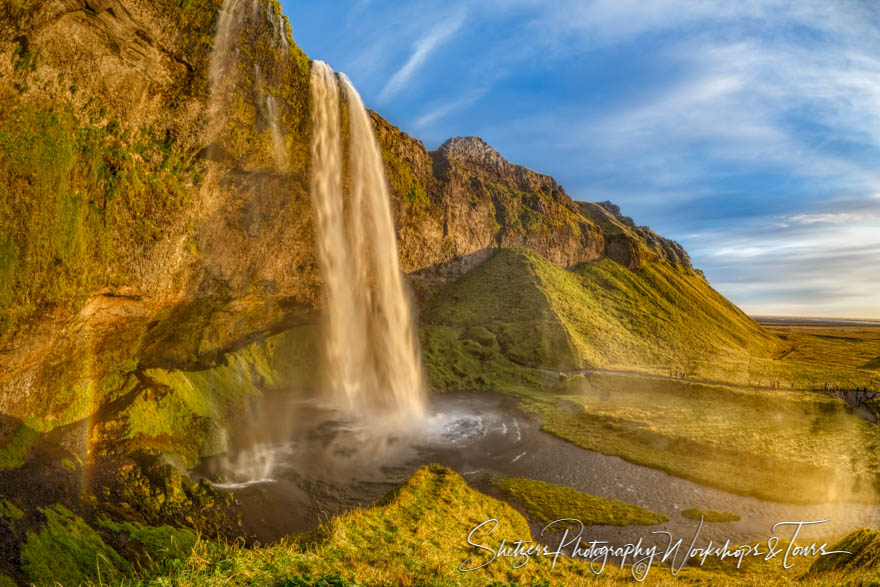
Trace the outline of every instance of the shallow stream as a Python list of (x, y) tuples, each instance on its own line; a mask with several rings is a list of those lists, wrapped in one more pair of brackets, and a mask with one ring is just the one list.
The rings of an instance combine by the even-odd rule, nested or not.
[(880, 525), (880, 507), (855, 504), (803, 505), (783, 504), (733, 494), (676, 477), (614, 457), (582, 449), (542, 431), (537, 421), (520, 411), (514, 398), (502, 394), (474, 393), (432, 395), (426, 419), (411, 433), (387, 433), (381, 422), (371, 421), (364, 427), (340, 418), (339, 413), (299, 394), (278, 394), (265, 398), (244, 415), (231, 454), (206, 461), (198, 472), (219, 481), (218, 487), (235, 492), (242, 506), (244, 524), (261, 542), (273, 541), (287, 534), (311, 529), (332, 515), (375, 502), (425, 464), (438, 463), (457, 471), (476, 489), (502, 498), (492, 479), (499, 475), (518, 476), (564, 485), (595, 495), (632, 503), (669, 516), (669, 522), (655, 526), (591, 526), (584, 535), (618, 544), (650, 537), (653, 530), (666, 530), (689, 542), (698, 524), (681, 516), (681, 509), (696, 508), (737, 513), (742, 521), (706, 525), (700, 534), (702, 538), (739, 543), (770, 538), (773, 523), (831, 519), (800, 534), (807, 538), (841, 534), (860, 527)]

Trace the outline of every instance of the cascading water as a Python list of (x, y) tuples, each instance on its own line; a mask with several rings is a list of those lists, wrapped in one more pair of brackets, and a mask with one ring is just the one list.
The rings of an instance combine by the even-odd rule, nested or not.
[[(287, 171), (290, 162), (281, 125), (281, 116), (278, 102), (266, 86), (267, 77), (258, 63), (253, 64), (253, 83), (251, 87), (240, 85), (243, 77), (238, 75), (238, 69), (247, 57), (238, 50), (237, 45), (250, 34), (251, 41), (268, 25), (271, 29), (275, 44), (286, 55), (290, 49), (281, 18), (265, 0), (223, 0), (218, 16), (214, 42), (209, 64), (210, 97), (208, 110), (209, 118), (208, 132), (212, 140), (220, 140), (226, 123), (230, 97), (241, 91), (250, 94), (264, 128), (268, 128), (271, 139), (271, 153), (278, 171)], [(274, 481), (273, 475), (284, 452), (284, 446), (277, 446), (267, 443), (260, 430), (263, 426), (261, 410), (257, 404), (246, 410), (247, 431), (250, 435), (247, 449), (237, 454), (227, 453), (220, 458), (220, 468), (233, 479), (218, 485), (231, 488)], [(213, 198), (214, 205), (222, 206), (222, 199)], [(228, 436), (223, 443), (228, 446)]]
[[(209, 65), (209, 78), (211, 89), (209, 108), (212, 134), (216, 136), (221, 129), (224, 119), (223, 113), (228, 106), (226, 102), (230, 93), (229, 89), (235, 87), (235, 66), (239, 63), (240, 55), (235, 45), (235, 35), (242, 26), (248, 24), (254, 30), (260, 30), (261, 19), (271, 27), (274, 40), (286, 55), (289, 50), (289, 45), (280, 16), (276, 14), (271, 6), (267, 7), (262, 0), (252, 0), (248, 8), (244, 0), (224, 0), (219, 13), (212, 52)], [(282, 170), (287, 170), (288, 155), (281, 128), (281, 117), (276, 99), (266, 88), (264, 73), (258, 64), (254, 64), (254, 79), (252, 91), (260, 113), (270, 130), (272, 142), (272, 152), (277, 166)]]
[(240, 0), (224, 0), (219, 13), (212, 51), (209, 66), (209, 79), (211, 90), (209, 108), (210, 120), (215, 126), (220, 120), (219, 111), (222, 107), (221, 100), (223, 93), (219, 90), (226, 85), (225, 80), (234, 61), (235, 57), (233, 47), (233, 31)]
[[(412, 421), (424, 413), (424, 396), (418, 347), (415, 337), (412, 314), (399, 265), (397, 246), (382, 158), (368, 115), (356, 90), (345, 76), (336, 76), (326, 63), (314, 61), (311, 80), (313, 129), (311, 195), (316, 224), (318, 257), (325, 283), (326, 314), (325, 353), (328, 384), (332, 392), (346, 401), (348, 407), (356, 413), (370, 412), (399, 417), (402, 422)], [(344, 94), (348, 117), (350, 191), (344, 196), (342, 125), (340, 93)]]
[[(336, 76), (327, 64), (314, 62), (311, 83), (313, 119), (311, 197), (315, 221), (317, 255), (325, 282), (326, 318), (324, 363), (327, 387), (316, 400), (299, 398), (280, 409), (277, 404), (266, 413), (261, 402), (255, 402), (243, 411), (234, 442), (235, 448), (216, 458), (211, 465), (221, 486), (231, 490), (288, 482), (293, 475), (317, 476), (319, 471), (331, 471), (334, 479), (348, 478), (357, 469), (362, 475), (404, 445), (394, 440), (408, 432), (424, 413), (422, 373), (410, 306), (398, 260), (397, 245), (382, 157), (360, 97), (346, 76)], [(209, 73), (211, 88), (209, 135), (221, 143), (232, 96), (248, 96), (257, 110), (258, 132), (267, 132), (276, 171), (289, 172), (290, 160), (281, 121), (285, 105), (273, 95), (271, 81), (277, 77), (258, 63), (247, 64), (249, 54), (236, 48), (268, 30), (278, 49), (288, 50), (283, 20), (262, 0), (224, 0), (219, 14)], [(306, 431), (316, 418), (329, 437), (315, 441)], [(253, 68), (252, 85), (239, 72), (245, 67)], [(343, 145), (343, 130), (349, 140)]]
[(280, 118), (277, 103), (275, 97), (271, 95), (266, 95), (265, 101), (266, 107), (266, 117), (269, 123), (273, 142), (276, 163), (280, 169), (286, 170), (288, 163), (288, 154), (285, 142), (280, 127)]

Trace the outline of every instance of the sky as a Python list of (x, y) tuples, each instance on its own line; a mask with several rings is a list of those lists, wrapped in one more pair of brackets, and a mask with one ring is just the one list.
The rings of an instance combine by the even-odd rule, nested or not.
[(411, 0), (281, 0), (298, 44), (314, 59), (321, 59), (349, 76), (369, 106), (433, 150), (450, 136), (481, 136), (509, 160), (555, 177), (574, 200), (614, 202), (637, 222), (681, 243), (714, 287), (750, 314), (880, 318), (880, 2), (847, 0)]

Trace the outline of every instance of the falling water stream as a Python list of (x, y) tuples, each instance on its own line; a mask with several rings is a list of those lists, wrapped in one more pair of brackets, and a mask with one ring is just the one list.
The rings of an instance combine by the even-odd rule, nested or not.
[[(382, 157), (367, 113), (356, 90), (345, 76), (336, 76), (327, 64), (315, 60), (312, 67), (312, 101), (314, 128), (312, 151), (311, 199), (316, 221), (317, 247), (326, 298), (325, 369), (329, 391), (356, 413), (393, 419), (396, 426), (412, 422), (425, 411), (420, 362), (409, 301), (399, 265), (396, 237)], [(341, 113), (342, 101), (348, 114), (350, 193), (345, 194)]]

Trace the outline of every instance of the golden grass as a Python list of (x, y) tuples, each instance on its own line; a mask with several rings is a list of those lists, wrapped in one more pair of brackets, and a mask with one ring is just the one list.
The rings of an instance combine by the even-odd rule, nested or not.
[(773, 500), (798, 503), (820, 503), (844, 501), (876, 502), (875, 488), (880, 470), (880, 428), (849, 414), (843, 402), (819, 393), (752, 391), (645, 377), (602, 374), (586, 376), (564, 377), (549, 391), (513, 391), (521, 398), (526, 409), (540, 416), (544, 429), (583, 448), (621, 457), (632, 462), (662, 469), (672, 474), (736, 493)]

